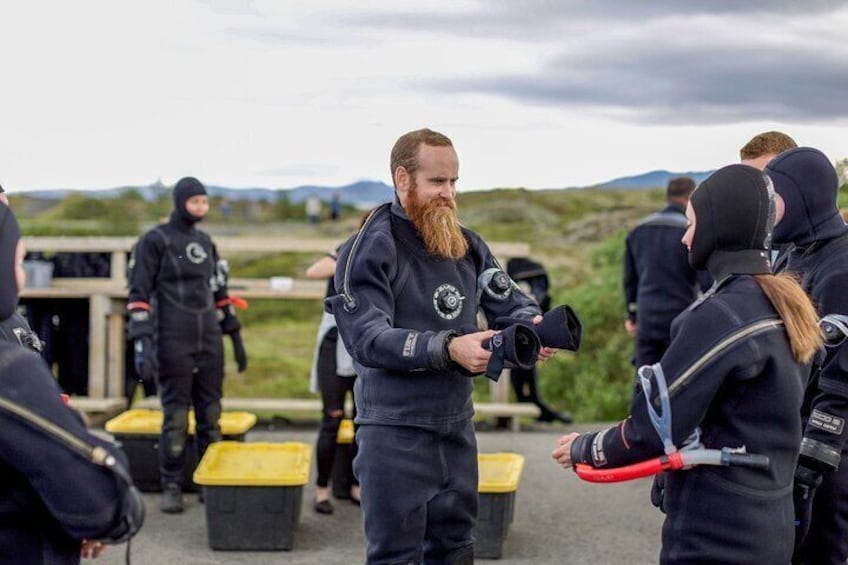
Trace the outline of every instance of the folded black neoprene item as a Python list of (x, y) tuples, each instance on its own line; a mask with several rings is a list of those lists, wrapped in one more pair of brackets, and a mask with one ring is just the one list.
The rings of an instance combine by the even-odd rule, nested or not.
[(496, 334), (490, 339), (484, 341), (482, 346), (492, 352), (486, 371), (486, 376), (494, 381), (498, 381), (504, 368), (511, 368), (532, 369), (538, 358), (541, 345), (538, 337), (533, 329), (523, 324), (513, 324)]
[(578, 351), (582, 336), (582, 324), (573, 309), (567, 305), (561, 305), (551, 310), (544, 315), (541, 323), (537, 325), (532, 323), (532, 320), (507, 317), (498, 318), (495, 322), (495, 329), (503, 329), (515, 324), (519, 324), (530, 328), (537, 334), (542, 346), (559, 349), (565, 349), (573, 351)]

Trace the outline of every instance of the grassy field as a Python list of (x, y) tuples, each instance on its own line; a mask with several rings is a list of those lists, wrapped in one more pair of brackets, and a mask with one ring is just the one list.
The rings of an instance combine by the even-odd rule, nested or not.
[[(624, 309), (621, 281), (623, 241), (628, 230), (640, 219), (663, 205), (663, 190), (637, 191), (580, 190), (536, 191), (507, 189), (460, 193), (458, 209), (461, 221), (489, 241), (523, 241), (531, 245), (531, 257), (547, 266), (552, 286), (553, 305), (569, 304), (576, 310), (584, 325), (583, 344), (579, 353), (562, 353), (540, 367), (540, 388), (543, 398), (557, 408), (570, 410), (578, 421), (613, 420), (625, 414), (632, 388), (634, 371), (629, 362), (634, 345), (623, 329)], [(243, 337), (250, 359), (248, 371), (238, 375), (227, 342), (227, 375), (224, 392), (229, 396), (309, 397), (309, 373), (322, 306), (319, 300), (252, 300), (249, 309), (239, 314), (244, 324)], [(133, 210), (139, 209), (136, 225), (109, 219), (127, 215), (113, 208), (127, 205), (127, 201), (95, 206), (76, 200), (45, 210), (35, 208), (32, 203), (12, 201), (16, 210), (36, 210), (31, 214), (20, 214), (24, 234), (136, 234), (152, 224), (161, 211), (140, 208), (137, 200), (129, 199)], [(313, 225), (298, 220), (274, 221), (271, 209), (258, 208), (253, 222), (248, 214), (229, 223), (205, 223), (203, 228), (214, 235), (249, 235), (346, 239), (359, 224), (362, 213), (348, 209), (340, 222)], [(303, 276), (307, 267), (318, 258), (314, 253), (276, 255), (244, 255), (230, 258), (233, 277)], [(479, 399), (488, 397), (488, 380), (479, 377), (475, 394)], [(842, 186), (841, 205), (848, 205), (848, 186)], [(87, 218), (84, 212), (92, 208), (99, 216)]]
[[(494, 192), (461, 194), (459, 201), (460, 220), (490, 241), (520, 241), (530, 243), (533, 258), (542, 262), (550, 272), (554, 304), (572, 304), (584, 322), (584, 346), (578, 354), (561, 354), (540, 369), (540, 387), (546, 400), (584, 420), (612, 419), (623, 414), (633, 378), (629, 361), (631, 342), (622, 327), (623, 298), (620, 290), (621, 248), (627, 227), (662, 204), (662, 191), (632, 191), (628, 192), (499, 190)], [(243, 336), (250, 355), (250, 368), (243, 376), (236, 373), (229, 355), (225, 393), (235, 396), (270, 396), (309, 397), (308, 376), (322, 304), (315, 300), (253, 300), (249, 309), (241, 314), (244, 324)], [(267, 235), (344, 238), (357, 226), (360, 216), (352, 214), (336, 224), (310, 225), (301, 221), (264, 225), (260, 228), (210, 225), (205, 227), (213, 234), (256, 233)], [(234, 277), (300, 276), (316, 257), (313, 253), (230, 258)], [(476, 396), (483, 399), (489, 395), (487, 380), (478, 378)]]

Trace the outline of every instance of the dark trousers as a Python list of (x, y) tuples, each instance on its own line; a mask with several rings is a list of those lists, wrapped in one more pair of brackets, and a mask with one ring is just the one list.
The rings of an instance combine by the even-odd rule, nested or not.
[(633, 363), (636, 368), (646, 365), (652, 365), (659, 362), (670, 344), (670, 340), (664, 340), (648, 339), (642, 338), (637, 335), (635, 342), (635, 351)]
[(181, 484), (185, 462), (185, 448), (188, 430), (188, 412), (190, 407), (194, 408), (196, 421), (195, 434), (198, 461), (202, 458), (210, 444), (221, 439), (219, 421), (221, 414), (221, 404), (223, 377), (223, 356), (219, 354), (197, 354), (177, 359), (160, 358), (159, 387), (164, 418), (159, 449), (159, 461), (162, 484), (174, 483)]
[[(337, 449), (337, 435), (343, 416), (334, 416), (330, 413), (344, 410), (345, 397), (348, 391), (353, 399), (353, 388), (355, 377), (344, 377), (336, 374), (336, 349), (338, 338), (338, 333), (335, 328), (327, 332), (321, 344), (316, 367), (323, 406), (323, 415), (316, 446), (317, 474), (317, 487), (328, 487)], [(352, 458), (357, 454), (356, 441), (352, 445)], [(355, 406), (353, 417), (355, 417)]]
[(357, 433), (359, 451), (354, 463), (354, 471), (360, 482), (368, 564), (414, 563), (437, 564), (451, 562), (452, 556), (473, 545), (472, 530), (476, 521), (478, 501), (478, 469), (476, 439), (471, 420), (447, 426), (441, 431), (399, 426), (361, 425)]

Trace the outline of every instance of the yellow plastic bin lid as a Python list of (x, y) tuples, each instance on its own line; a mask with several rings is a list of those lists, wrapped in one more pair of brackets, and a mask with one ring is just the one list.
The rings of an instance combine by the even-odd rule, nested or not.
[(509, 493), (517, 490), (524, 464), (524, 457), (518, 454), (510, 453), (491, 453), (487, 454), (478, 454), (479, 476), (478, 493)]
[(312, 453), (312, 446), (301, 442), (291, 442), (275, 443), (261, 442), (249, 443), (230, 441), (222, 441), (211, 444), (196, 469), (193, 476), (194, 482), (200, 485), (215, 486), (293, 486), (304, 485), (308, 482)]
[[(163, 420), (163, 414), (161, 410), (143, 409), (131, 409), (109, 420), (105, 425), (105, 430), (110, 433), (117, 434), (141, 434), (156, 435), (160, 434)], [(241, 435), (250, 430), (256, 423), (257, 419), (254, 414), (247, 412), (223, 412), (219, 421), (222, 435), (226, 436)], [(193, 411), (189, 411), (189, 426), (188, 433), (192, 436), (195, 432), (195, 420)]]
[(343, 419), (340, 424), (339, 429), (337, 433), (337, 444), (351, 444), (354, 439), (354, 427), (352, 419)]

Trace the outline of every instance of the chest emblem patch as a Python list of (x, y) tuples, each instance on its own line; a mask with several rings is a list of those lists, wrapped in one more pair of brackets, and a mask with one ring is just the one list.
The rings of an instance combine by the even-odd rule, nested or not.
[(192, 263), (196, 264), (200, 264), (204, 262), (208, 257), (207, 253), (204, 249), (199, 243), (195, 242), (190, 242), (186, 247), (186, 256)]
[(441, 317), (448, 320), (452, 320), (458, 317), (462, 310), (465, 298), (455, 286), (446, 283), (437, 287), (433, 296), (433, 303), (436, 313)]

